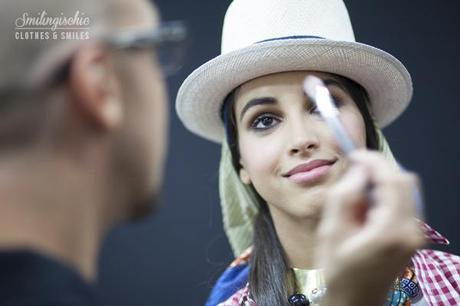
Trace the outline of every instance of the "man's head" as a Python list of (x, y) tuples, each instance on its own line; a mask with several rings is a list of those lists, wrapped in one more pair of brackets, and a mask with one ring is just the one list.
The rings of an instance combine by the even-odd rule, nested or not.
[[(1, 38), (0, 49), (0, 63), (2, 70), (0, 77), (0, 161), (14, 160), (18, 157), (34, 160), (40, 158), (54, 159), (60, 168), (73, 170), (89, 177), (98, 179), (101, 200), (110, 218), (109, 222), (141, 215), (149, 207), (145, 204), (151, 195), (157, 195), (161, 183), (166, 145), (167, 110), (165, 85), (159, 63), (153, 55), (154, 48), (115, 48), (107, 42), (109, 38), (122, 32), (148, 31), (158, 29), (159, 20), (155, 9), (145, 0), (85, 0), (81, 1), (65, 0), (1, 0), (0, 23)], [(25, 32), (36, 32), (41, 30), (27, 30), (22, 21), (26, 18), (39, 16), (44, 10), (49, 17), (73, 17), (77, 12), (90, 18), (89, 29), (79, 29), (57, 30), (59, 38), (33, 37)], [(87, 31), (90, 39), (64, 39), (62, 32), (76, 32)], [(17, 18), (23, 19), (18, 26)], [(37, 22), (47, 22), (36, 18)], [(39, 27), (35, 24), (29, 27)]]

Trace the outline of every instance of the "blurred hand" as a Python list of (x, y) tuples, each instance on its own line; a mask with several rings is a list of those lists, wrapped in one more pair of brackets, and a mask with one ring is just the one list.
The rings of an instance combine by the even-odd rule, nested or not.
[(424, 244), (424, 236), (415, 219), (415, 200), (413, 192), (414, 184), (418, 184), (418, 179), (414, 174), (398, 171), (381, 153), (359, 150), (351, 155), (351, 167), (341, 180), (331, 189), (326, 201), (323, 218), (318, 231), (318, 247), (315, 255), (316, 265), (325, 268), (327, 287), (325, 305), (335, 306), (356, 305), (370, 306), (383, 305), (386, 295), (392, 284), (405, 265), (409, 263), (411, 255)]

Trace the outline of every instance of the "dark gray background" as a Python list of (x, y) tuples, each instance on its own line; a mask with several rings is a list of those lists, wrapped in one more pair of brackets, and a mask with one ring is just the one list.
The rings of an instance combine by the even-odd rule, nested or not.
[[(352, 0), (346, 2), (350, 13), (357, 40), (386, 50), (401, 60), (412, 74), (415, 89), (415, 93), (411, 106), (396, 122), (384, 131), (397, 158), (408, 168), (418, 172), (423, 179), (429, 223), (450, 239), (452, 245), (440, 249), (460, 253), (459, 213), (457, 192), (460, 188), (459, 137), (460, 120), (459, 115), (460, 59), (460, 40), (458, 34), (460, 27), (460, 0), (420, 0), (414, 1), (392, 0)], [(163, 205), (158, 214), (136, 225), (125, 226), (115, 230), (106, 242), (101, 257), (100, 287), (108, 305), (127, 306), (180, 305), (203, 305), (212, 283), (232, 258), (231, 252), (222, 229), (217, 190), (217, 171), (219, 156), (219, 147), (187, 132), (174, 114), (172, 114), (171, 136)], [(230, 1), (218, 0), (193, 1), (159, 0), (158, 4), (165, 20), (181, 19), (188, 22), (191, 40), (184, 69), (169, 81), (172, 113), (175, 96), (181, 82), (193, 69), (219, 53), (221, 28), (225, 11)]]

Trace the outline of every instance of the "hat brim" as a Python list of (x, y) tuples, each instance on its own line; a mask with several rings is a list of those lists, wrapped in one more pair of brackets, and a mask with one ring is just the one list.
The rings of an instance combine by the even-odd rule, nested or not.
[(218, 56), (204, 64), (191, 73), (183, 83), (178, 93), (176, 101), (176, 110), (179, 117), (187, 128), (194, 133), (209, 140), (220, 143), (224, 134), (224, 127), (220, 115), (220, 111), (224, 100), (229, 93), (242, 84), (257, 77), (280, 72), (293, 71), (318, 71), (332, 73), (349, 78), (364, 87), (368, 94), (371, 102), (371, 110), (379, 127), (385, 127), (398, 117), (407, 107), (412, 97), (412, 83), (410, 75), (404, 66), (393, 56), (381, 50), (365, 44), (353, 42), (333, 41), (325, 39), (288, 39), (270, 41), (256, 44)]

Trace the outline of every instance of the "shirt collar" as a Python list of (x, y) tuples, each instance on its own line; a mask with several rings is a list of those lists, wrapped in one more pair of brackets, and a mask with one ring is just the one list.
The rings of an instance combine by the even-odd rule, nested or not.
[(431, 243), (443, 245), (449, 245), (450, 243), (448, 239), (441, 234), (426, 223), (420, 220), (418, 220), (420, 226), (428, 242)]

